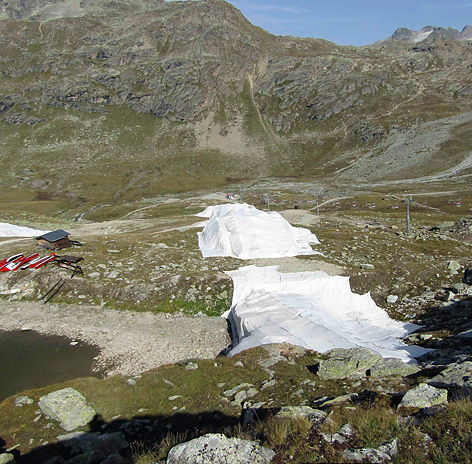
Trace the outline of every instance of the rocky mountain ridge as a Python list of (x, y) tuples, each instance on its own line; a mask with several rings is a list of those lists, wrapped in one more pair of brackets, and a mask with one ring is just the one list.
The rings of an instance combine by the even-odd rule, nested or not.
[[(469, 173), (472, 95), (472, 45), (469, 41), (448, 39), (432, 35), (417, 45), (397, 40), (359, 48), (340, 46), (323, 40), (276, 37), (249, 23), (238, 10), (221, 0), (202, 0), (195, 2), (138, 1), (130, 3), (110, 2), (27, 2), (2, 1), (0, 84), (1, 161), (5, 167), (0, 179), (3, 188), (18, 188), (31, 193), (65, 198), (73, 204), (121, 201), (174, 191), (187, 190), (270, 176), (313, 179), (327, 174), (348, 178), (389, 179), (434, 175), (461, 165), (461, 172)], [(395, 147), (409, 134), (418, 134), (410, 150), (396, 150), (396, 161), (379, 167), (371, 163), (388, 147)], [(437, 137), (434, 123), (443, 128), (443, 137)], [(70, 172), (71, 159), (76, 169)]]
[(115, 1), (83, 0), (2, 0), (0, 3), (0, 19), (7, 19), (37, 21), (47, 21), (52, 20), (78, 17), (89, 14), (100, 16), (127, 14), (146, 11), (150, 11), (155, 8), (164, 3), (164, 0), (139, 0), (125, 1), (119, 0)]
[(448, 28), (429, 26), (424, 27), (420, 31), (416, 31), (406, 28), (398, 28), (393, 35), (384, 40), (386, 41), (399, 41), (420, 42), (429, 37), (442, 37), (447, 39), (460, 40), (472, 40), (472, 26), (468, 25), (460, 31), (452, 28)]

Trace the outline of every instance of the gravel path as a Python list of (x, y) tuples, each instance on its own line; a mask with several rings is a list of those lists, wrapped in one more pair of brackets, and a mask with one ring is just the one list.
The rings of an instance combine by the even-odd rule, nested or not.
[(161, 365), (172, 363), (191, 358), (214, 358), (229, 344), (226, 320), (220, 317), (192, 316), (132, 312), (112, 310), (96, 306), (62, 305), (47, 305), (36, 302), (14, 302), (2, 301), (0, 312), (0, 330), (16, 330), (27, 329), (50, 335), (63, 335), (75, 340), (80, 340), (99, 347), (100, 353), (94, 365), (94, 369), (99, 370), (104, 369), (106, 377), (117, 374), (128, 375), (135, 375)]

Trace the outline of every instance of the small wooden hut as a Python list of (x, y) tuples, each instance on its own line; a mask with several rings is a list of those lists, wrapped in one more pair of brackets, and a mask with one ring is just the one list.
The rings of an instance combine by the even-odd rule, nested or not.
[(71, 234), (61, 229), (59, 229), (42, 235), (37, 237), (38, 245), (44, 248), (57, 250), (73, 246), (72, 245), (68, 237)]

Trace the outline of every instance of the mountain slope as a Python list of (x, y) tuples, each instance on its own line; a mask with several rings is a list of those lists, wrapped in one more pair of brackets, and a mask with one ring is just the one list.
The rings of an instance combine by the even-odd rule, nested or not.
[[(431, 174), (461, 162), (470, 154), (472, 94), (472, 46), (469, 42), (430, 37), (419, 43), (390, 41), (359, 48), (339, 46), (322, 40), (275, 37), (249, 23), (238, 10), (223, 1), (173, 2), (154, 1), (112, 2), (22, 2), (2, 2), (4, 20), (0, 22), (0, 106), (1, 188), (17, 188), (34, 194), (64, 196), (76, 202), (114, 202), (167, 192), (222, 185), (240, 179), (253, 179), (267, 176), (312, 178), (328, 174), (379, 179)], [(364, 169), (365, 161), (384, 153), (411, 132), (419, 132), (424, 143), (415, 153), (397, 153), (395, 164)], [(447, 118), (448, 134), (437, 138), (432, 122)], [(405, 174), (402, 156), (407, 157), (414, 168)]]
[(427, 26), (419, 31), (415, 31), (405, 28), (400, 28), (395, 31), (393, 35), (384, 40), (387, 41), (403, 41), (420, 42), (429, 37), (441, 37), (456, 40), (472, 40), (472, 26), (465, 26), (461, 32), (452, 28), (445, 28), (439, 27)]

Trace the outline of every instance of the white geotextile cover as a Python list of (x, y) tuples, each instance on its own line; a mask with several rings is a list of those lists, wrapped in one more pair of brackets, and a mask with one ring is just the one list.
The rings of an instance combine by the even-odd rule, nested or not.
[(223, 204), (207, 208), (197, 216), (210, 218), (202, 232), (198, 233), (199, 239), (199, 246), (204, 257), (228, 256), (241, 259), (275, 258), (320, 254), (311, 248), (310, 243), (319, 244), (317, 237), (307, 229), (291, 226), (278, 212), (263, 212), (250, 205), (244, 204)]
[(384, 310), (377, 306), (369, 294), (361, 295), (352, 293), (348, 277), (330, 276), (323, 272), (278, 273), (278, 266), (263, 267), (247, 266), (234, 271), (225, 272), (234, 280), (234, 292), (232, 306), (227, 315), (232, 325), (234, 344), (229, 356), (259, 345), (284, 342), (321, 352), (325, 352), (335, 348), (351, 348), (362, 347), (369, 348), (379, 353), (385, 358), (399, 358), (406, 362), (414, 362), (413, 358), (430, 351), (419, 347), (406, 345), (399, 339), (418, 329), (419, 325), (402, 323), (391, 319)]
[(0, 237), (34, 237), (42, 235), (47, 232), (41, 230), (37, 230), (27, 227), (18, 226), (6, 223), (0, 222)]

